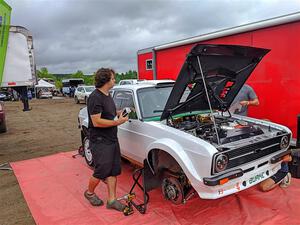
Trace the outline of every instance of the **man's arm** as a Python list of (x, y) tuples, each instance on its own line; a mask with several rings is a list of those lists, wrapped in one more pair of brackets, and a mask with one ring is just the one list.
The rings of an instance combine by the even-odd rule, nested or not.
[(110, 120), (101, 118), (101, 114), (93, 114), (95, 115), (91, 115), (91, 119), (94, 127), (99, 127), (103, 128), (117, 126), (122, 124), (128, 121), (128, 117), (123, 117), (120, 113), (118, 120)]
[(242, 101), (239, 103), (243, 106), (251, 106), (249, 105), (258, 106), (259, 105), (259, 101), (258, 98), (255, 98), (255, 99), (248, 101)]

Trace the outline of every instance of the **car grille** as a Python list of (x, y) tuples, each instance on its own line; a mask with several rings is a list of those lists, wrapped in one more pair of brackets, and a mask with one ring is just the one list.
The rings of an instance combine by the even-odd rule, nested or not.
[[(226, 170), (255, 160), (281, 150), (280, 143), (281, 143), (281, 139), (284, 135), (280, 135), (280, 136), (270, 139), (256, 143), (239, 148), (226, 151), (218, 153), (215, 155), (214, 160), (220, 154), (224, 153), (228, 155), (229, 161)], [(290, 135), (287, 136), (290, 138)]]

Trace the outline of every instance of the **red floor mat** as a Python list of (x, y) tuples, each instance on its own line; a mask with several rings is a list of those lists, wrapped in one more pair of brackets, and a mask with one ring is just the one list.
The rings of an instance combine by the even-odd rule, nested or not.
[[(92, 171), (86, 166), (83, 158), (79, 157), (75, 159), (71, 157), (74, 152), (68, 152), (45, 157), (12, 163), (12, 166), (30, 210), (37, 224), (41, 225), (46, 224), (70, 224), (74, 225), (79, 224), (169, 224), (245, 224), (262, 224), (266, 225), (273, 224), (290, 224), (288, 225), (300, 224), (300, 179), (293, 179), (290, 187), (286, 189), (277, 188), (271, 192), (263, 193), (259, 191), (254, 187), (234, 195), (229, 196), (216, 200), (203, 200), (197, 197), (190, 200), (184, 205), (175, 206), (163, 199), (159, 190), (154, 190), (150, 192), (150, 201), (146, 215), (141, 215), (136, 209), (134, 214), (127, 217), (116, 211), (112, 210), (108, 210), (104, 207), (93, 207), (84, 199), (83, 194)], [(129, 191), (133, 182), (131, 176), (132, 168), (125, 164), (123, 168), (122, 174), (118, 179), (117, 195), (121, 196)], [(105, 186), (102, 182), (96, 191), (102, 199), (106, 200), (107, 191)]]

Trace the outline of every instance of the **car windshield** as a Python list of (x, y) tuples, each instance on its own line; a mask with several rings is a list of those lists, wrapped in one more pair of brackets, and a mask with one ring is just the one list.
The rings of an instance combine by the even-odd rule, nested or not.
[(156, 117), (161, 116), (161, 115), (172, 89), (172, 87), (161, 87), (159, 88), (151, 87), (149, 88), (143, 88), (138, 90), (137, 94), (140, 108), (142, 117), (145, 119), (146, 118)]
[(95, 87), (85, 87), (86, 92), (91, 92), (95, 90)]

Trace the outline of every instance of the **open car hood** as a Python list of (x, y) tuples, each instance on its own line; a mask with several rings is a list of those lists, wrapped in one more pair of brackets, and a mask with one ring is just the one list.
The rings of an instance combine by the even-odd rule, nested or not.
[[(226, 111), (252, 72), (265, 54), (266, 54), (271, 50), (244, 46), (230, 45), (209, 45), (199, 44), (194, 46), (187, 56), (166, 104), (160, 120), (165, 119), (172, 115), (188, 112), (202, 110), (208, 110), (210, 109), (205, 88), (206, 86), (212, 110), (217, 110)], [(204, 85), (203, 78), (204, 80), (206, 85)]]

